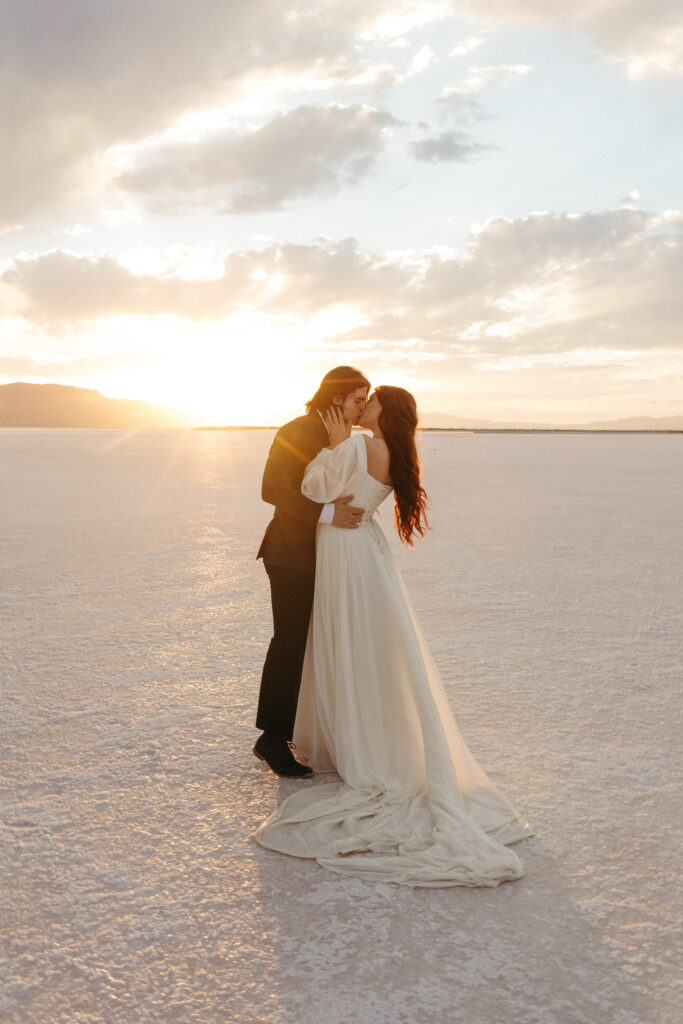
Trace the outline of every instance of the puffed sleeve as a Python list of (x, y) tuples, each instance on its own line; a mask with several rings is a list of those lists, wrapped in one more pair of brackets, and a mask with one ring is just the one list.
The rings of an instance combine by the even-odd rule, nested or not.
[(311, 500), (321, 503), (331, 502), (349, 493), (349, 484), (359, 465), (359, 445), (366, 445), (362, 435), (353, 435), (333, 449), (323, 448), (306, 467), (302, 484), (302, 493)]

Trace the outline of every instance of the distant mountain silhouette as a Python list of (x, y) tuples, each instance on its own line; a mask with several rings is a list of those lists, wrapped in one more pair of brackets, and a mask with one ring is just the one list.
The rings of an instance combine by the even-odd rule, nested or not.
[(605, 429), (646, 431), (653, 430), (668, 430), (683, 431), (683, 416), (675, 416), (673, 417), (635, 417), (612, 421), (605, 423), (594, 423), (582, 425), (582, 429)]
[(648, 431), (683, 431), (683, 415), (670, 417), (637, 417), (606, 421), (558, 425), (551, 422), (537, 423), (469, 419), (438, 413), (427, 413), (420, 416), (420, 427), (433, 429), (496, 430), (506, 429), (511, 430), (621, 430)]
[[(56, 384), (38, 384), (18, 382), (0, 386), (0, 427), (58, 427), (122, 429), (179, 428), (195, 426), (190, 418), (171, 408), (141, 401), (107, 398), (94, 390)], [(435, 429), (488, 430), (558, 430), (633, 430), (637, 431), (672, 430), (683, 431), (683, 416), (665, 417), (638, 417), (568, 425), (471, 419), (438, 413), (426, 413), (420, 417), (420, 427)], [(240, 429), (244, 428), (216, 427), (204, 429)]]
[(37, 384), (18, 382), (0, 386), (0, 427), (61, 427), (131, 429), (188, 427), (192, 425), (188, 418), (173, 409), (141, 401), (106, 398), (95, 390), (55, 384)]

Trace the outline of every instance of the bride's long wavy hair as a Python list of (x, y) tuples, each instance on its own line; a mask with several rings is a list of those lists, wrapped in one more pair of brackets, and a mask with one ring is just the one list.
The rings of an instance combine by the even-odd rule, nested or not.
[(416, 402), (413, 396), (403, 388), (381, 385), (374, 390), (382, 407), (378, 422), (390, 453), (390, 475), (394, 492), (396, 528), (403, 543), (412, 548), (414, 536), (424, 537), (428, 524), (426, 512), (427, 506), (427, 495), (420, 481), (420, 463), (416, 446), (415, 437), (418, 421)]

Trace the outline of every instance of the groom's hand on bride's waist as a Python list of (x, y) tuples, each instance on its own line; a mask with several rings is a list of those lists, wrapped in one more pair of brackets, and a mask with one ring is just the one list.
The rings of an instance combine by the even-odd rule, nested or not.
[(349, 505), (355, 495), (350, 495), (337, 499), (334, 503), (335, 508), (332, 521), (332, 525), (340, 528), (351, 529), (357, 528), (363, 514), (363, 509)]

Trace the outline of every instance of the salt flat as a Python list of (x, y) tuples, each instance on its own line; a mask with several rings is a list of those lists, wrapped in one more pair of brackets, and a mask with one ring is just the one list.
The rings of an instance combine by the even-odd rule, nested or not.
[[(258, 1022), (277, 1024), (657, 1024), (679, 1020), (680, 894), (676, 825), (680, 817), (680, 695), (683, 624), (683, 439), (675, 436), (422, 435), (433, 530), (421, 546), (399, 556), (406, 581), (464, 734), (479, 761), (534, 826), (538, 836), (517, 846), (526, 868), (525, 879), (490, 890), (414, 890), (347, 879), (257, 847), (250, 834), (278, 801), (302, 783), (276, 779), (250, 753), (260, 669), (270, 632), (267, 580), (254, 555), (270, 511), (259, 500), (260, 474), (272, 433), (0, 430), (0, 569), (2, 581), (0, 871), (2, 876), (0, 1018), (8, 1024), (148, 1024)], [(390, 532), (391, 509), (384, 505), (383, 526)]]

